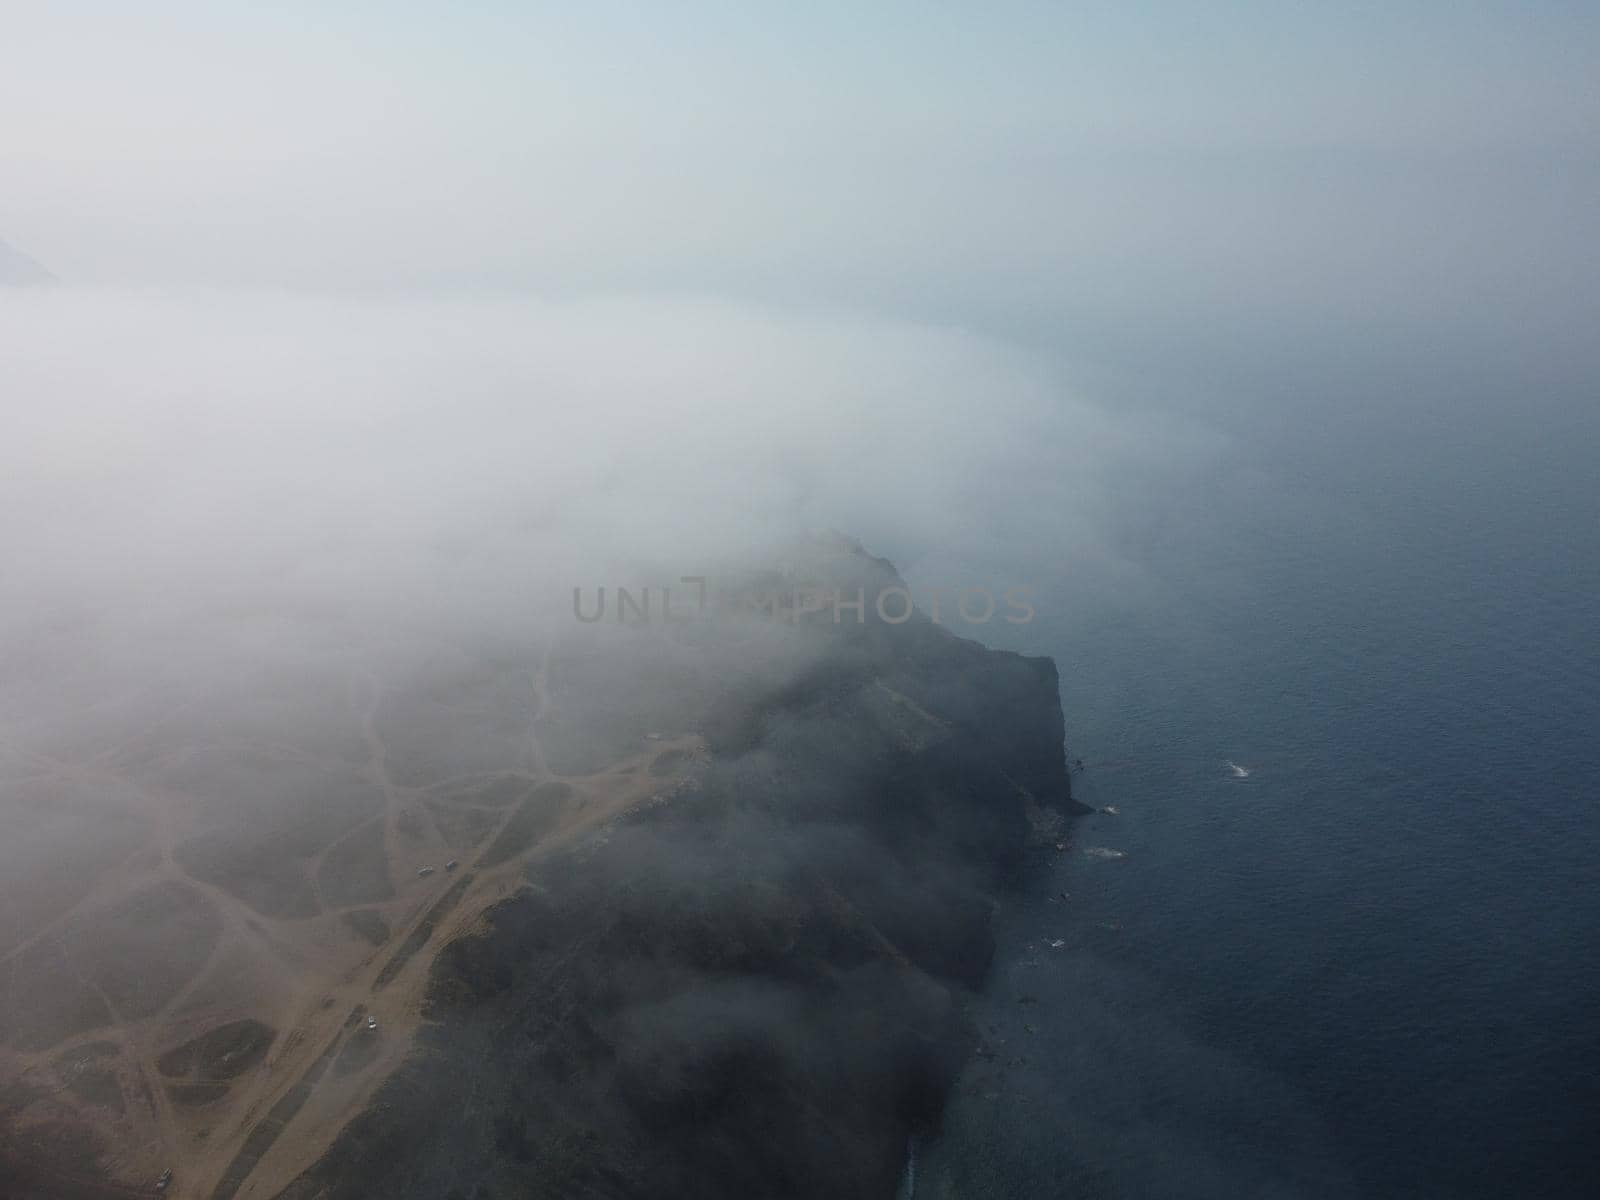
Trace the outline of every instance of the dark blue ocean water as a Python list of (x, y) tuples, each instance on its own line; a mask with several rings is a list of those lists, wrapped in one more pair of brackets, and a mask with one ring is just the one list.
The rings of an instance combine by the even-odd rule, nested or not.
[(1332, 376), (1318, 395), (1274, 396), (1265, 388), (1209, 413), (1228, 440), (1212, 467), (1170, 491), (1120, 497), (1117, 547), (1139, 584), (1120, 593), (1102, 580), (1059, 574), (1062, 610), (1038, 624), (1030, 647), (1058, 658), (1071, 752), (1087, 760), (1078, 797), (1120, 813), (1084, 818), (1028, 899), (1005, 913), (994, 981), (981, 1013), (988, 1048), (965, 1076), (941, 1139), (918, 1150), (917, 1196), (1392, 1197), (1571, 1197), (1600, 1195), (1600, 488), (1600, 403), (1559, 381), (1535, 395), (1478, 379), (1362, 403), (1358, 382)]

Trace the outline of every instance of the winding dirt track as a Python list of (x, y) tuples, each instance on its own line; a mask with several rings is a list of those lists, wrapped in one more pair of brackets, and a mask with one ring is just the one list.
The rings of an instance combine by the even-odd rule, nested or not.
[[(387, 694), (382, 680), (359, 668), (348, 675), (348, 701), (368, 752), (363, 774), (382, 794), (383, 856), (397, 895), (380, 907), (392, 932), (379, 948), (359, 940), (328, 905), (316, 920), (267, 917), (223, 888), (188, 875), (174, 852), (188, 798), (117, 770), (117, 746), (73, 762), (13, 749), (8, 758), (32, 779), (66, 781), (93, 791), (113, 789), (152, 829), (152, 836), (104, 872), (79, 900), (35, 929), (22, 930), (11, 913), (12, 943), (0, 963), (23, 988), (48, 984), (14, 977), (21, 956), (60, 938), (79, 921), (113, 907), (135, 889), (168, 879), (193, 890), (214, 910), (222, 928), (207, 959), (155, 1013), (125, 1019), (106, 992), (96, 989), (114, 1020), (39, 1051), (0, 1048), (0, 1086), (17, 1082), (44, 1096), (30, 1112), (86, 1125), (103, 1140), (102, 1178), (90, 1178), (69, 1159), (53, 1160), (54, 1186), (62, 1195), (153, 1196), (153, 1180), (168, 1166), (176, 1173), (166, 1196), (271, 1198), (318, 1158), (407, 1054), (418, 1026), (428, 972), (439, 949), (478, 921), (486, 908), (519, 890), (526, 865), (598, 829), (635, 805), (669, 792), (676, 781), (648, 770), (662, 752), (678, 751), (679, 775), (701, 756), (699, 738), (687, 737), (646, 742), (633, 755), (593, 775), (564, 778), (576, 797), (555, 826), (532, 846), (486, 869), (470, 861), (515, 818), (513, 803), (497, 823), (468, 842), (447, 839), (422, 800), (452, 780), (419, 789), (395, 780), (379, 716)], [(277, 1033), (264, 1059), (232, 1080), (224, 1098), (190, 1108), (176, 1104), (157, 1060), (166, 1052), (203, 1032), (247, 1017), (267, 1023)], [(63, 1058), (107, 1043), (114, 1044), (114, 1072), (124, 1100), (118, 1113), (78, 1095), (60, 1067)], [(524, 740), (507, 775), (524, 780), (529, 789), (550, 779), (538, 726), (550, 710), (544, 659), (533, 676)], [(273, 744), (269, 752), (315, 762), (315, 753)], [(327, 846), (307, 863), (314, 883)], [(422, 826), (420, 835), (401, 826), (407, 815)], [(458, 872), (442, 869), (452, 855), (463, 860)]]

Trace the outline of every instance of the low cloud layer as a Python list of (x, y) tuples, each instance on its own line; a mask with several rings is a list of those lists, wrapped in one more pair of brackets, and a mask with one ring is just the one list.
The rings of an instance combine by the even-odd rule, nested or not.
[(46, 614), (76, 613), (112, 625), (153, 616), (182, 623), (212, 605), (327, 606), (348, 617), (517, 621), (567, 603), (572, 587), (691, 574), (721, 556), (836, 527), (905, 566), (989, 572), (1000, 587), (1022, 582), (1037, 561), (1108, 555), (1100, 530), (1106, 485), (1119, 472), (1180, 470), (1209, 451), (1188, 432), (1159, 433), (1084, 401), (1045, 363), (1021, 350), (957, 330), (845, 317), (789, 315), (700, 300), (630, 298), (563, 303), (513, 298), (313, 298), (291, 294), (52, 291), (0, 296), (0, 361), (7, 402), (0, 448), (0, 502), (12, 514), (1, 621), (13, 637)]

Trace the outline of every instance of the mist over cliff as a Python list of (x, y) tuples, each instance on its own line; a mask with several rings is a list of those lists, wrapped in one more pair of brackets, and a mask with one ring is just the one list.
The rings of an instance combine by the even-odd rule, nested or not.
[[(1584, 889), (1588, 835), (1491, 780), (1588, 814), (1591, 612), (1592, 453), (1600, 303), (1600, 25), (1584, 5), (817, 4), (343, 5), (56, 0), (9, 7), (0, 46), (0, 378), (0, 1197), (362, 1197), (889, 1195), (914, 1143), (930, 1188), (1041, 1194), (1328, 1194), (1346, 1132), (1365, 1125), (1364, 1191), (1445, 1194), (1523, 1190), (1585, 1108), (1588, 985), (1550, 968), (1598, 939), (1528, 887)], [(1226, 761), (1285, 764), (1320, 745), (1327, 788), (1270, 767), (1236, 787)], [(1079, 797), (1116, 802), (1073, 827), (1064, 743), (1090, 757)], [(989, 917), (1041, 859), (1059, 874), (1007, 923)], [(1539, 1033), (1520, 1077), (1498, 1044), (1514, 1027)], [(1448, 929), (1459, 954), (1436, 974), (1422, 950)], [(1429, 893), (1399, 849), (1456, 881)], [(1516, 677), (1558, 684), (1506, 709)], [(1116, 848), (1073, 845), (1082, 828), (1116, 829)], [(944, 1115), (969, 1135), (915, 1143)], [(1413, 817), (1449, 797), (1430, 841)], [(1497, 891), (1484, 851), (1518, 865)]]
[(703, 570), (722, 552), (776, 543), (802, 530), (845, 529), (910, 573), (951, 568), (948, 584), (1022, 585), (1035, 558), (1110, 560), (1101, 517), (1126, 474), (1199, 470), (1219, 443), (1214, 435), (1096, 406), (1051, 362), (1019, 347), (950, 328), (667, 297), (556, 301), (503, 297), (321, 297), (249, 292), (113, 292), (55, 289), (0, 298), (0, 344), (6, 380), (3, 498), (35, 515), (7, 536), (13, 562), (0, 615), (8, 624), (81, 612), (109, 625), (168, 615), (195, 637), (217, 604), (326, 605), (371, 621), (464, 613), (522, 628), (534, 610), (567, 613), (572, 587), (671, 581)]
[[(3, 1161), (35, 1190), (145, 1186), (171, 1166), (185, 1195), (325, 1186), (359, 1197), (380, 1174), (397, 1194), (471, 1174), (485, 1185), (569, 1196), (575, 1180), (643, 1196), (664, 1176), (733, 1196), (777, 1172), (802, 1193), (873, 1194), (893, 1185), (910, 1133), (929, 1127), (974, 1036), (963, 1005), (986, 971), (992, 906), (1029, 853), (1045, 853), (1071, 807), (1055, 666), (981, 647), (1048, 602), (991, 534), (997, 520), (1028, 529), (1041, 496), (1093, 496), (1120, 430), (1024, 352), (946, 329), (789, 316), (679, 300), (332, 299), (238, 293), (134, 294), (55, 289), (0, 299), (6, 382), (29, 402), (6, 410), (3, 501), (33, 518), (10, 532), (0, 612), (0, 801), (4, 802)], [(930, 581), (991, 597), (974, 605), (904, 576), (833, 526), (968, 572)], [(670, 620), (663, 591), (691, 592), (756, 597), (756, 607)], [(1031, 433), (1076, 424), (1083, 441), (1019, 478)], [(687, 1123), (722, 1129), (710, 1158), (667, 1131)], [(458, 1083), (461, 1121), (442, 1128), (425, 1115)], [(610, 603), (594, 622), (579, 601)]]

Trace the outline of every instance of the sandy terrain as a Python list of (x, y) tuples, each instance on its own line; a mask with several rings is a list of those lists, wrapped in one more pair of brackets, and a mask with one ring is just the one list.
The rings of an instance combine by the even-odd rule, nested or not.
[(315, 669), (249, 705), (181, 695), (155, 718), (150, 696), (105, 713), (105, 735), (75, 746), (43, 746), (24, 724), (0, 740), (0, 819), (18, 833), (0, 853), (0, 987), (0, 1117), (7, 1136), (0, 1149), (17, 1171), (45, 1170), (83, 1195), (152, 1194), (161, 1171), (172, 1168), (171, 1197), (273, 1196), (317, 1157), (409, 1050), (420, 1016), (428, 970), (439, 949), (520, 886), (527, 863), (594, 830), (632, 806), (667, 793), (703, 752), (694, 736), (640, 737), (606, 770), (558, 778), (547, 767), (539, 731), (550, 715), (545, 660), (493, 669), (461, 670), (457, 684), (418, 695), (407, 679), (385, 679), (358, 665)]

